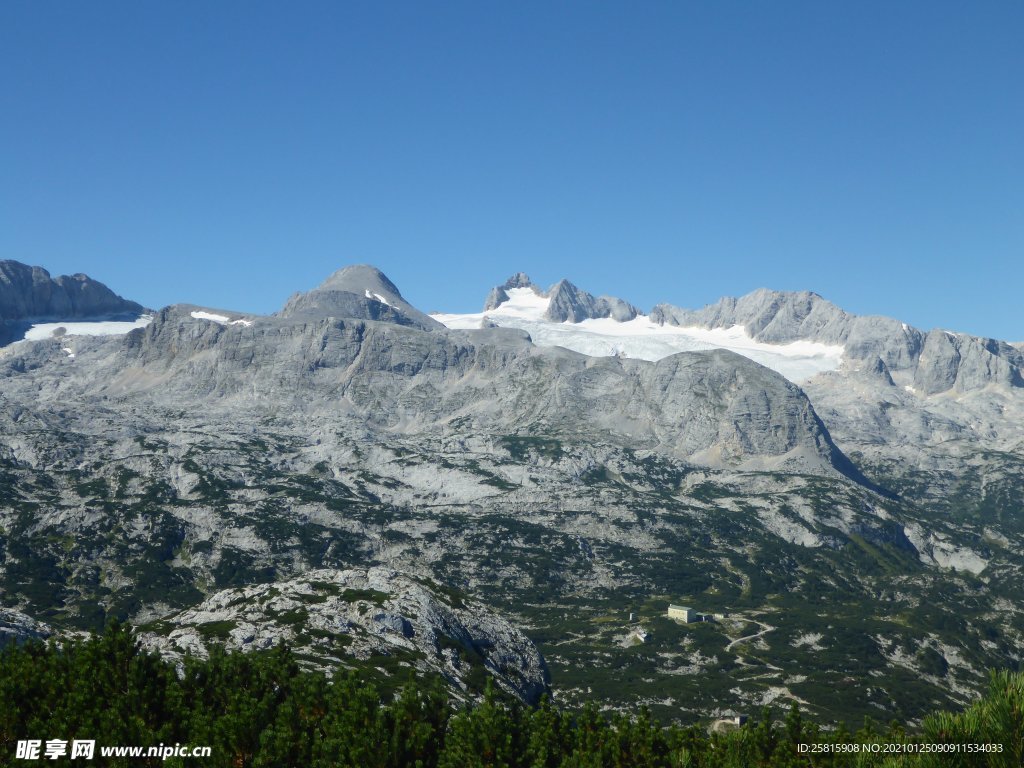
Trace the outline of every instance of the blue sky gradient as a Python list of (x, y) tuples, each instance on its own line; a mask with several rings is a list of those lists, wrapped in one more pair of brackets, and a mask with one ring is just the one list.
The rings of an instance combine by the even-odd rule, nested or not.
[(379, 266), (423, 310), (478, 311), (490, 286), (523, 269), (544, 285), (566, 276), (591, 292), (618, 295), (646, 309), (661, 300), (692, 307), (761, 287), (815, 291), (852, 312), (893, 315), (925, 329), (941, 327), (1024, 341), (1024, 2), (674, 2), (658, 3), (336, 2), (82, 3), (6, 0), (0, 10), (0, 256), (43, 266), (55, 273), (84, 271), (150, 307), (181, 301), (255, 312), (273, 312), (296, 290), (308, 290), (342, 265), (366, 262)]

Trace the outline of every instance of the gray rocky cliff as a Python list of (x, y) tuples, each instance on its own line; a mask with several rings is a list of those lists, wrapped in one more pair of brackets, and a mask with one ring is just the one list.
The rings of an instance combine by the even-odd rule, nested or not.
[(122, 298), (101, 283), (81, 274), (52, 278), (46, 269), (10, 260), (1, 260), (0, 265), (0, 345), (19, 339), (33, 322), (52, 320), (83, 320), (134, 319), (145, 311), (140, 304)]
[[(710, 465), (791, 466), (810, 471), (830, 471), (843, 462), (802, 391), (781, 376), (745, 358), (722, 350), (678, 354), (655, 363), (613, 358), (591, 358), (559, 348), (534, 348), (524, 333), (509, 329), (427, 332), (411, 327), (363, 320), (323, 318), (257, 318), (252, 326), (220, 324), (196, 319), (179, 308), (162, 310), (147, 328), (130, 333), (99, 376), (78, 364), (82, 379), (64, 374), (57, 385), (60, 392), (96, 391), (110, 398), (141, 394), (171, 402), (185, 398), (244, 403), (279, 402), (307, 414), (342, 412), (360, 417), (372, 428), (424, 433), (456, 419), (487, 432), (506, 433), (535, 429), (587, 434), (664, 451)], [(8, 360), (9, 372), (34, 364), (23, 355)]]
[(484, 304), (484, 312), (495, 309), (503, 303), (509, 300), (509, 296), (503, 287), (497, 286), (492, 288), (487, 297)]
[(1024, 356), (1011, 345), (991, 339), (983, 339), (936, 329), (927, 334), (914, 375), (914, 387), (925, 394), (934, 394), (954, 389), (959, 392), (967, 392), (983, 388), (991, 384), (1001, 384), (1012, 387), (1023, 387), (1024, 383), (1021, 373)]
[(523, 272), (517, 272), (502, 284), (491, 289), (485, 302), (484, 307), (485, 312), (495, 309), (505, 302), (509, 300), (508, 290), (516, 288), (528, 288), (533, 290), (533, 292), (539, 296), (545, 295), (543, 291), (531, 281), (528, 275)]
[[(936, 358), (959, 359), (950, 389), (931, 396), (914, 389), (914, 367), (897, 364), (899, 353), (850, 360), (799, 388), (747, 359), (722, 351), (680, 353), (653, 363), (533, 347), (524, 331), (426, 331), (404, 322), (341, 316), (326, 296), (294, 314), (255, 318), (217, 310), (226, 320), (195, 318), (196, 307), (168, 306), (146, 327), (122, 337), (51, 339), (0, 348), (0, 530), (5, 540), (0, 577), (6, 605), (66, 627), (97, 628), (107, 616), (128, 616), (145, 630), (148, 642), (174, 657), (221, 643), (243, 651), (285, 641), (301, 649), (303, 662), (336, 669), (354, 666), (394, 683), (408, 665), (445, 678), (456, 695), (468, 695), (485, 672), (529, 701), (542, 689), (550, 666), (556, 696), (568, 705), (637, 706), (636, 690), (618, 680), (648, 678), (656, 695), (639, 702), (695, 718), (707, 715), (708, 679), (736, 711), (750, 711), (776, 690), (828, 709), (837, 683), (872, 711), (881, 700), (895, 713), (910, 679), (918, 682), (905, 701), (964, 700), (985, 685), (985, 668), (1019, 663), (1020, 498), (1024, 428), (1022, 388), (997, 384), (958, 393), (966, 364), (997, 368), (1012, 352), (981, 339), (933, 340)], [(704, 626), (698, 650), (689, 627), (669, 626), (662, 615), (669, 599), (744, 614)], [(658, 649), (675, 648), (652, 669), (645, 648), (623, 648), (619, 639), (637, 605)], [(923, 679), (916, 657), (935, 638), (949, 647), (950, 671), (941, 679)], [(901, 481), (899, 499), (874, 493), (856, 475), (832, 438), (876, 479)], [(822, 338), (834, 333), (823, 310), (794, 308), (762, 331), (822, 318)], [(771, 626), (756, 647), (759, 670), (749, 676), (752, 646), (735, 642), (752, 620)], [(868, 655), (880, 675), (847, 681)], [(394, 303), (384, 281), (363, 289)]]
[(0, 320), (70, 319), (95, 318), (124, 315), (135, 317), (145, 310), (140, 304), (122, 298), (101, 283), (83, 274), (53, 277), (42, 267), (34, 267), (10, 260), (2, 260), (0, 264)]
[(561, 280), (549, 289), (546, 294), (551, 299), (544, 318), (554, 322), (580, 322), (584, 320), (610, 317), (620, 322), (631, 320), (637, 316), (639, 310), (621, 299), (606, 296), (598, 297), (580, 289), (567, 280)]

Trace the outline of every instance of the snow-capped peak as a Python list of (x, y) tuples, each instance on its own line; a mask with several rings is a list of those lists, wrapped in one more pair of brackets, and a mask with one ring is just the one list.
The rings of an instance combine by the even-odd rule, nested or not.
[(654, 322), (648, 315), (638, 314), (630, 320), (620, 321), (611, 317), (587, 318), (578, 322), (550, 320), (551, 291), (544, 295), (533, 285), (526, 287), (502, 287), (505, 297), (496, 306), (491, 302), (484, 312), (463, 314), (432, 314), (433, 318), (452, 329), (476, 329), (489, 326), (512, 327), (527, 331), (537, 346), (560, 346), (592, 356), (628, 357), (654, 361), (679, 352), (722, 348), (738, 353), (778, 372), (798, 384), (819, 373), (837, 369), (842, 361), (845, 347), (810, 341), (795, 341), (784, 345), (756, 341), (741, 324), (725, 328), (682, 327)]
[(498, 307), (488, 312), (488, 316), (496, 314), (508, 317), (515, 317), (527, 320), (542, 321), (550, 303), (550, 297), (544, 295), (531, 286), (505, 289), (508, 299), (500, 303)]

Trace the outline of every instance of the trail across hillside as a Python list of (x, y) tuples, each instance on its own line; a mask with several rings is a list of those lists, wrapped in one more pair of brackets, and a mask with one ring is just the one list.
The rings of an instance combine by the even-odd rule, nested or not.
[(757, 624), (763, 628), (759, 632), (732, 640), (725, 648), (726, 651), (731, 651), (734, 646), (740, 643), (757, 638), (775, 629), (776, 628), (760, 621), (751, 619), (752, 622)]

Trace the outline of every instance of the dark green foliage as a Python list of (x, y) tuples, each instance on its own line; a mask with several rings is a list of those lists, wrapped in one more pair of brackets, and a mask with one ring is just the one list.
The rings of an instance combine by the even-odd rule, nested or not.
[(529, 457), (531, 452), (543, 457), (555, 460), (561, 459), (563, 452), (561, 441), (554, 439), (550, 439), (533, 435), (509, 435), (501, 438), (500, 443), (509, 453), (513, 459), (522, 460)]
[(269, 583), (274, 581), (275, 571), (273, 566), (260, 564), (253, 556), (246, 552), (229, 547), (224, 547), (219, 562), (214, 570), (214, 574), (218, 586), (225, 587), (239, 586), (257, 583)]
[[(207, 660), (186, 659), (180, 674), (158, 656), (140, 651), (130, 629), (113, 623), (104, 635), (47, 646), (35, 643), (7, 647), (0, 655), (0, 765), (16, 765), (15, 746), (19, 739), (96, 739), (97, 754), (91, 765), (186, 765), (184, 758), (105, 758), (97, 751), (103, 746), (176, 744), (211, 747), (212, 755), (201, 763), (212, 768), (277, 766), (399, 768), (576, 768), (689, 766), (693, 768), (796, 768), (800, 766), (1020, 766), (1024, 757), (1024, 674), (993, 672), (988, 695), (961, 714), (937, 713), (925, 719), (921, 735), (909, 736), (895, 723), (885, 731), (869, 721), (854, 735), (841, 726), (827, 733), (808, 721), (794, 703), (781, 723), (769, 709), (743, 727), (709, 735), (701, 728), (662, 728), (645, 708), (632, 717), (616, 714), (609, 719), (590, 703), (575, 715), (555, 708), (546, 697), (533, 709), (505, 703), (488, 681), (481, 703), (454, 711), (439, 686), (411, 680), (389, 701), (363, 677), (339, 673), (333, 679), (301, 670), (294, 655), (283, 646), (263, 653), (227, 653), (215, 647)], [(1001, 752), (888, 755), (864, 750), (874, 744), (1001, 745)], [(860, 748), (808, 754), (801, 746), (813, 744)]]
[(926, 673), (935, 675), (943, 678), (948, 672), (949, 666), (945, 658), (934, 648), (928, 647), (917, 654), (919, 665), (922, 671)]
[(68, 640), (58, 652), (57, 647), (30, 643), (19, 648), (7, 647), (0, 661), (0, 761), (13, 759), (17, 738), (96, 739), (98, 744), (124, 745), (174, 743), (182, 711), (181, 690), (172, 667), (155, 656), (140, 653), (130, 629), (113, 623), (105, 634), (83, 642)]
[(348, 588), (341, 593), (344, 600), (348, 602), (355, 602), (359, 600), (368, 601), (380, 606), (384, 604), (384, 602), (390, 596), (386, 593), (371, 589), (354, 589)]

